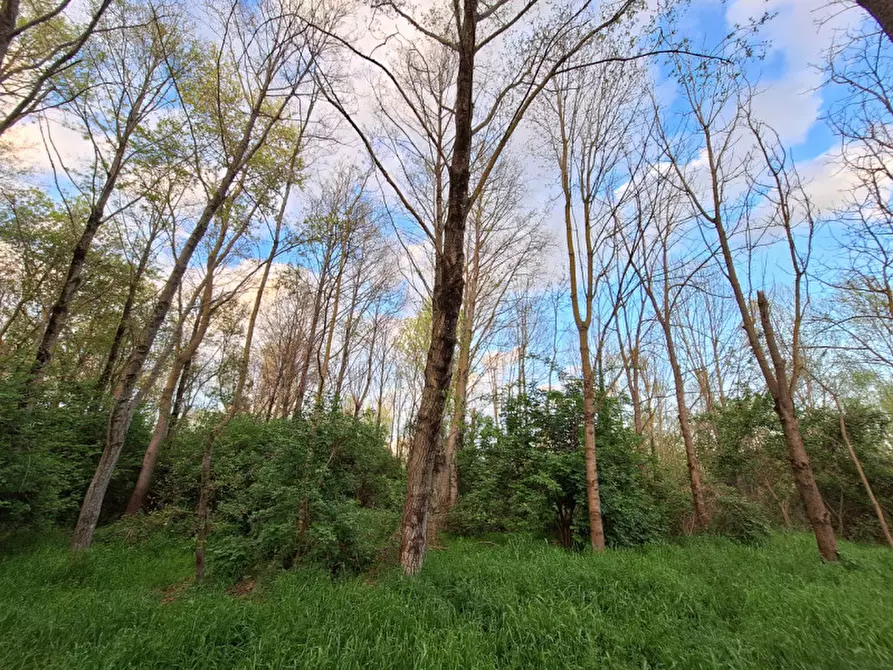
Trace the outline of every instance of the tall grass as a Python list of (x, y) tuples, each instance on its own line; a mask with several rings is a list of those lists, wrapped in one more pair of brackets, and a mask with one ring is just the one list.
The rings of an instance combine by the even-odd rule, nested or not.
[(464, 668), (893, 668), (893, 551), (843, 544), (845, 559), (839, 566), (819, 563), (812, 538), (804, 535), (776, 536), (767, 547), (751, 548), (709, 538), (639, 550), (614, 550), (600, 556), (568, 552), (531, 541), (514, 540), (500, 546), (456, 540), (446, 550), (431, 552), (421, 577), (408, 581), (391, 568), (374, 576), (333, 581), (322, 572), (301, 568), (262, 579), (249, 595), (233, 595), (224, 584), (190, 585), (191, 557), (189, 545), (154, 540), (137, 546), (115, 541), (95, 546), (86, 556), (69, 556), (62, 540), (6, 549), (0, 560), (0, 668)]

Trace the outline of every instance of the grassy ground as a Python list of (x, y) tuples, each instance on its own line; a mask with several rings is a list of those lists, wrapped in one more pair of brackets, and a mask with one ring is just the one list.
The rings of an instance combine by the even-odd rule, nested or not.
[(323, 668), (713, 668), (893, 668), (893, 551), (844, 544), (842, 565), (821, 565), (810, 536), (778, 536), (765, 548), (747, 548), (716, 540), (696, 540), (683, 545), (611, 551), (602, 556), (575, 554), (527, 541), (500, 546), (456, 540), (444, 551), (431, 552), (421, 577), (406, 581), (392, 569), (376, 576), (335, 581), (320, 572), (299, 568), (262, 581), (248, 594), (233, 594), (222, 584), (190, 586), (191, 558), (188, 545), (127, 545), (117, 542), (96, 546), (86, 556), (69, 557), (61, 541), (11, 549), (0, 555), (0, 668)]

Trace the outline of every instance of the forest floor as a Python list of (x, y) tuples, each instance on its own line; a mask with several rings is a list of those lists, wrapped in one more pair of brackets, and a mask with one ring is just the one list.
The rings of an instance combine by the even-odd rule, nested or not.
[(500, 546), (468, 540), (451, 540), (445, 550), (431, 551), (420, 577), (408, 581), (391, 567), (375, 575), (333, 580), (323, 572), (301, 568), (233, 585), (212, 582), (197, 587), (191, 583), (192, 559), (189, 545), (156, 539), (138, 545), (110, 539), (81, 556), (69, 556), (63, 540), (9, 543), (0, 553), (0, 668), (177, 668), (615, 668), (893, 668), (893, 551), (844, 543), (840, 565), (821, 564), (811, 536), (777, 535), (765, 546), (752, 548), (707, 538), (635, 550), (613, 550), (599, 556), (569, 552), (532, 541), (512, 540)]

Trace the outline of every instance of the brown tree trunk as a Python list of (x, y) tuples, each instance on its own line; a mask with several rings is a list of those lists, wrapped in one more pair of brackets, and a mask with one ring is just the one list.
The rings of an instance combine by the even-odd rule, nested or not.
[(454, 120), (455, 130), (449, 177), (448, 210), (444, 225), (442, 250), (435, 256), (435, 277), (432, 295), (432, 330), (425, 368), (424, 385), (407, 467), (407, 494), (402, 517), (400, 561), (405, 573), (411, 575), (420, 572), (425, 556), (428, 509), (432, 491), (434, 462), (437, 454), (447, 393), (450, 383), (458, 320), (463, 298), (464, 280), (464, 237), (468, 210), (473, 110), (473, 82), (476, 41), (477, 0), (463, 0), (461, 16), (455, 17), (459, 24), (458, 63)]
[(834, 533), (830, 514), (823, 501), (814, 477), (810, 459), (805, 449), (796, 415), (784, 361), (780, 353), (771, 320), (768, 300), (763, 292), (758, 291), (758, 306), (765, 339), (776, 371), (774, 377), (767, 380), (774, 402), (774, 408), (780, 420), (788, 449), (789, 462), (811, 526), (815, 535), (820, 555), (827, 561), (834, 561), (838, 559), (836, 539)]
[(584, 408), (583, 412), (584, 430), (584, 440), (587, 498), (587, 508), (590, 527), (590, 538), (591, 548), (595, 551), (603, 551), (606, 547), (601, 510), (600, 495), (598, 480), (596, 450), (596, 431), (595, 427), (597, 403), (595, 396), (595, 388), (588, 341), (588, 329), (579, 328), (579, 333), (581, 360), (582, 358)]
[(186, 345), (175, 357), (167, 378), (159, 401), (157, 421), (148, 445), (146, 449), (137, 481), (125, 511), (125, 515), (135, 515), (142, 509), (151, 486), (154, 471), (161, 448), (167, 438), (173, 417), (174, 395), (183, 372), (195, 354), (206, 333), (210, 323), (212, 283), (208, 276), (202, 300), (201, 310), (190, 338)]
[[(692, 494), (696, 518), (696, 527), (703, 529), (707, 527), (710, 521), (705, 499), (700, 463), (695, 447), (685, 395), (684, 381), (676, 350), (675, 343), (667, 311), (657, 312), (656, 313), (664, 334), (668, 357), (673, 377), (679, 425), (683, 440), (686, 456), (690, 487)], [(664, 299), (665, 309), (668, 304), (668, 300)], [(657, 304), (655, 300), (655, 309)]]
[(236, 171), (230, 170), (214, 195), (206, 205), (193, 230), (177, 258), (168, 278), (157, 299), (145, 328), (129, 357), (114, 393), (115, 400), (109, 419), (105, 447), (96, 471), (86, 493), (72, 539), (71, 547), (74, 551), (89, 548), (98, 521), (104, 497), (126, 437), (135, 407), (132, 396), (153, 343), (169, 311), (172, 301), (193, 254), (213, 218), (225, 200), (228, 190), (236, 175)]
[(856, 2), (874, 18), (887, 36), (889, 40), (893, 41), (893, 0), (856, 0)]
[(13, 38), (13, 34), (17, 26), (19, 13), (20, 4), (19, 0), (4, 0), (0, 6), (0, 67), (3, 66), (10, 45)]

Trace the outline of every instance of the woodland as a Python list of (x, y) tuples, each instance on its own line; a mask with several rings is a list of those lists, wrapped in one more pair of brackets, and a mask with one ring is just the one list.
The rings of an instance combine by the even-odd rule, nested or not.
[[(496, 668), (893, 668), (893, 84), (893, 2), (886, 0), (245, 0), (0, 0), (0, 667), (5, 668)], [(795, 48), (808, 52), (794, 73)]]

